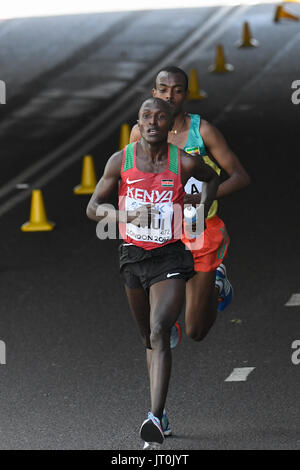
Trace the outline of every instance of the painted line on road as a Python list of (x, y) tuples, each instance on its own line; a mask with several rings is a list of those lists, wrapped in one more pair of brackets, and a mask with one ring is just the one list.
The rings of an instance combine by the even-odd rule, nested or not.
[(25, 183), (19, 183), (16, 185), (16, 189), (27, 189), (29, 188), (29, 184)]
[(298, 293), (294, 293), (296, 294), (292, 294), (292, 295), (285, 305), (287, 307), (289, 307), (300, 306), (300, 294)]
[(255, 368), (256, 367), (245, 367), (241, 368), (234, 368), (233, 372), (230, 375), (226, 380), (225, 378), (225, 382), (229, 382), (246, 381), (249, 375)]

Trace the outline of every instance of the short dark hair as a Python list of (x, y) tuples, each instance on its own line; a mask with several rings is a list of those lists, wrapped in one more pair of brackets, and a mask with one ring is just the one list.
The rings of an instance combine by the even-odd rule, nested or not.
[(189, 80), (187, 74), (181, 69), (175, 66), (166, 66), (168, 67), (161, 68), (156, 75), (154, 88), (156, 89), (156, 83), (157, 77), (161, 72), (165, 72), (173, 74), (180, 74), (184, 77), (185, 81), (185, 91), (189, 90), (188, 89), (188, 82)]
[(172, 121), (173, 117), (173, 111), (169, 103), (159, 98), (153, 97), (151, 97), (147, 99), (141, 104), (139, 111), (139, 113), (140, 115), (140, 111), (143, 105), (148, 102), (156, 103), (163, 107), (166, 112), (168, 115), (170, 122)]

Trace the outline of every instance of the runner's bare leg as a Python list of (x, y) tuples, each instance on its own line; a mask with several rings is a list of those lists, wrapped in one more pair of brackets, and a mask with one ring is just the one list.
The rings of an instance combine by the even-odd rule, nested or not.
[(185, 315), (186, 333), (187, 335), (196, 341), (200, 341), (204, 339), (213, 325), (217, 317), (218, 294), (219, 290), (215, 285), (216, 271), (210, 272), (197, 272), (195, 276), (188, 281), (186, 285), (186, 311)]
[(150, 287), (150, 293), (149, 297), (143, 289), (131, 289), (126, 286), (126, 291), (131, 311), (140, 331), (146, 350), (150, 380), (151, 410), (153, 414), (161, 420), (167, 394), (171, 370), (172, 357), (170, 347), (170, 330), (180, 314), (185, 295), (185, 281), (181, 279), (171, 279), (159, 282)]
[(185, 296), (185, 281), (181, 279), (172, 279), (159, 282), (150, 287), (150, 304), (151, 308), (150, 317), (150, 324), (151, 332), (150, 339), (152, 351), (151, 357), (150, 378), (151, 402), (151, 410), (153, 414), (161, 420), (162, 415), (167, 395), (171, 371), (172, 357), (170, 346), (170, 333), (173, 325), (179, 317)]

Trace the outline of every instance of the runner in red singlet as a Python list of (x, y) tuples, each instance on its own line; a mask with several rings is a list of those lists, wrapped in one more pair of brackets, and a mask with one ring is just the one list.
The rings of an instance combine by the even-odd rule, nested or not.
[[(177, 147), (167, 143), (168, 132), (172, 127), (173, 121), (171, 109), (167, 103), (157, 98), (151, 98), (142, 104), (139, 115), (140, 142), (128, 146), (123, 150), (114, 154), (108, 161), (103, 174), (88, 205), (87, 214), (92, 220), (99, 221), (104, 217), (96, 214), (99, 209), (105, 210), (107, 219), (118, 223), (123, 242), (120, 247), (120, 267), (131, 311), (140, 331), (146, 349), (150, 380), (151, 410), (141, 427), (140, 436), (145, 442), (145, 449), (156, 448), (163, 443), (164, 435), (161, 425), (161, 420), (168, 389), (171, 368), (170, 331), (181, 311), (185, 296), (185, 282), (194, 275), (192, 254), (181, 241), (181, 218), (184, 195), (184, 186), (191, 175), (204, 182), (200, 204), (204, 205), (205, 216), (215, 196), (218, 186), (218, 177), (214, 171), (200, 159), (195, 159)], [(114, 211), (108, 203), (117, 189), (119, 181), (119, 211)]]

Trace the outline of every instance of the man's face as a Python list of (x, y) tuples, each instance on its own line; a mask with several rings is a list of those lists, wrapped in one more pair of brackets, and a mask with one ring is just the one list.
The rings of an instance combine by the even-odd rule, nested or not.
[(138, 124), (141, 135), (147, 142), (151, 143), (155, 143), (167, 141), (169, 131), (172, 126), (172, 120), (168, 112), (164, 108), (163, 103), (161, 104), (155, 102), (147, 101), (142, 105), (139, 114), (139, 119)]
[(156, 88), (152, 90), (153, 96), (161, 99), (169, 103), (172, 109), (175, 116), (181, 112), (183, 107), (184, 102), (187, 98), (187, 94), (185, 78), (181, 73), (175, 73), (175, 74), (162, 71), (158, 75), (156, 79)]

